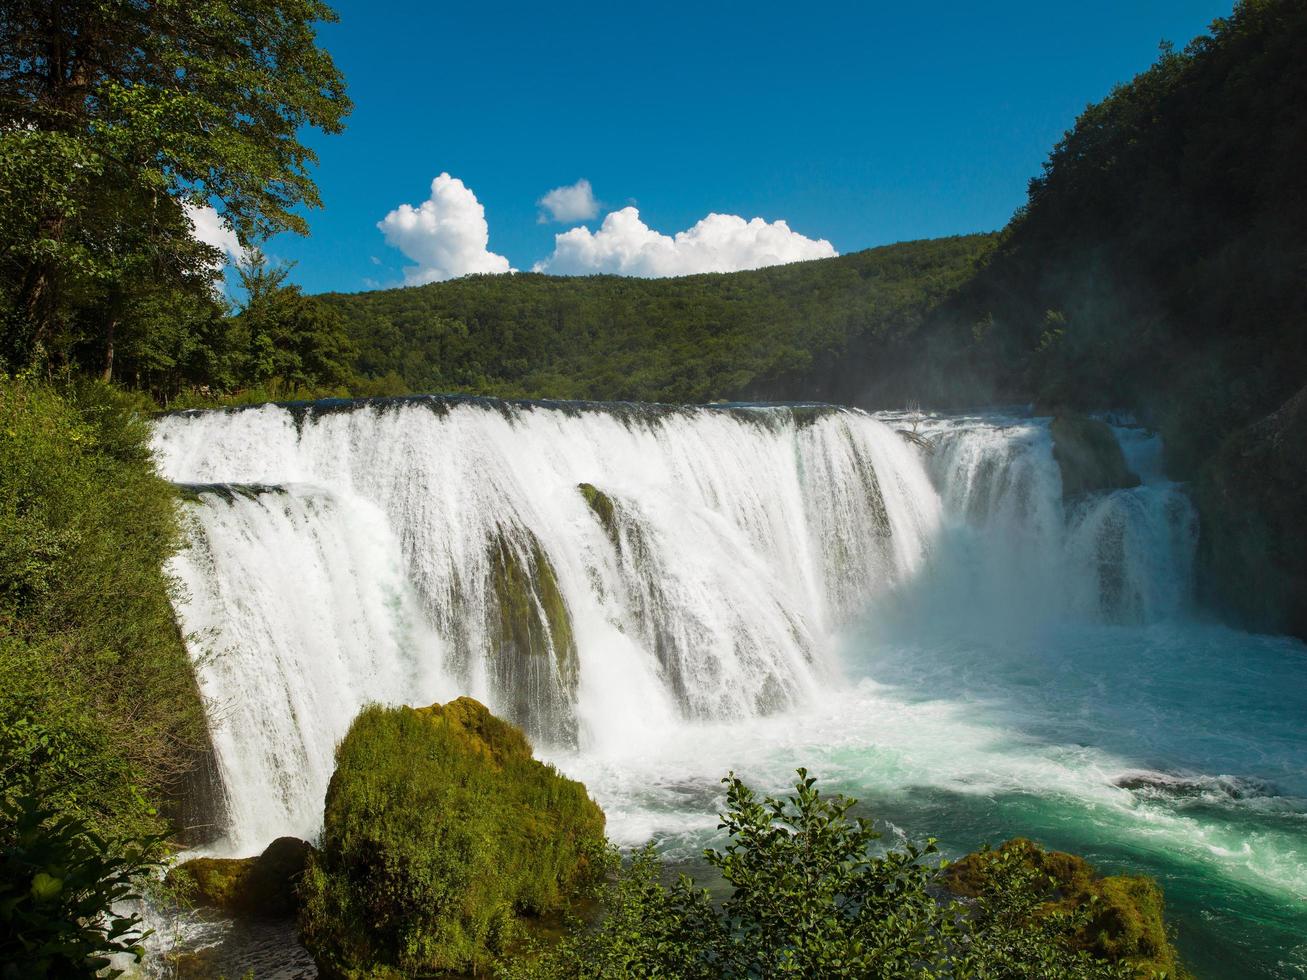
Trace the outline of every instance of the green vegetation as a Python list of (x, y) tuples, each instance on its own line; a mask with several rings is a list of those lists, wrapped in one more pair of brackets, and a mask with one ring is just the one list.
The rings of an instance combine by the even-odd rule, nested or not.
[(447, 971), (482, 972), (509, 948), (527, 922), (564, 909), (599, 866), (589, 859), (602, 846), (604, 818), (583, 787), (533, 758), (526, 736), (467, 697), (424, 709), (369, 707), (358, 716), (337, 751), (337, 768), (328, 790), (321, 850), (312, 857), (301, 887), (303, 939), (325, 975), (337, 977), (398, 977)]
[(1077, 929), (1065, 935), (1069, 947), (1085, 951), (1102, 960), (1126, 964), (1140, 977), (1164, 976), (1181, 977), (1185, 975), (1165, 927), (1163, 892), (1153, 880), (1139, 876), (1099, 876), (1083, 858), (1062, 852), (1046, 851), (1030, 840), (1016, 838), (995, 849), (973, 853), (945, 869), (949, 890), (969, 898), (980, 898), (991, 888), (996, 875), (1015, 867), (1034, 876), (1026, 887), (1037, 903), (1033, 911), (1033, 918), (1075, 916), (1080, 909), (1089, 913), (1079, 917)]
[[(1020, 841), (967, 858), (954, 867), (936, 862), (934, 842), (874, 851), (877, 834), (867, 820), (848, 816), (856, 802), (843, 796), (823, 797), (802, 769), (792, 797), (761, 800), (735, 776), (727, 777), (727, 810), (720, 823), (731, 839), (723, 848), (704, 852), (729, 889), (719, 903), (683, 876), (669, 887), (651, 847), (641, 852), (604, 892), (604, 915), (595, 927), (574, 932), (553, 947), (510, 964), (504, 973), (517, 980), (576, 978), (678, 977), (684, 980), (759, 977), (975, 977), (1062, 980), (1181, 976), (1162, 924), (1160, 891), (1144, 878), (1098, 878), (1085, 862)], [(948, 890), (966, 897), (956, 900), (943, 897)]]
[[(495, 653), (495, 670), (508, 682), (507, 689), (513, 691), (518, 701), (514, 706), (514, 717), (524, 719), (539, 713), (543, 706), (523, 678), (516, 684), (511, 681), (519, 671), (536, 669), (531, 662), (541, 657), (553, 663), (544, 669), (556, 671), (567, 691), (574, 691), (578, 676), (578, 657), (570, 616), (552, 565), (537, 539), (527, 529), (518, 527), (512, 533), (501, 528), (490, 548), (490, 587), (495, 600), (491, 648)], [(517, 538), (527, 538), (526, 547), (518, 546)]]
[[(1302, 277), (1307, 257), (1307, 111), (1307, 7), (1297, 0), (1244, 0), (1181, 52), (1166, 46), (1155, 65), (1086, 110), (1052, 151), (1028, 196), (978, 275), (939, 309), (921, 333), (921, 357), (882, 365), (873, 396), (882, 402), (907, 395), (938, 402), (1020, 399), (1081, 408), (1129, 407), (1163, 431), (1173, 477), (1220, 484), (1239, 450), (1217, 453), (1223, 442), (1287, 403), (1307, 379), (1307, 296)], [(1293, 610), (1307, 607), (1307, 550), (1268, 547), (1253, 561), (1211, 561), (1225, 546), (1212, 541), (1201, 569), (1208, 599), (1239, 614), (1253, 627), (1304, 630)], [(1245, 500), (1268, 530), (1292, 529), (1273, 485), (1246, 487)], [(1280, 461), (1259, 469), (1300, 485), (1307, 475), (1302, 451), (1285, 443)], [(1238, 533), (1222, 507), (1202, 506), (1203, 535), (1229, 541)], [(1249, 575), (1294, 584), (1269, 604), (1248, 598)]]
[(13, 978), (116, 976), (118, 971), (97, 973), (110, 967), (109, 955), (126, 954), (140, 962), (143, 934), (138, 916), (109, 913), (111, 905), (136, 897), (135, 882), (157, 865), (151, 856), (159, 842), (150, 838), (123, 849), (99, 836), (81, 820), (38, 806), (29, 799), (19, 803), (0, 801), (0, 951), (0, 977)]
[(1195, 496), (1204, 520), (1200, 544), (1201, 588), (1209, 602), (1227, 608), (1247, 623), (1266, 629), (1282, 629), (1307, 639), (1307, 522), (1303, 515), (1303, 489), (1307, 484), (1307, 393), (1305, 388), (1272, 414), (1227, 438), (1195, 486)]
[(1307, 38), (1307, 9), (1298, 0), (1245, 0), (1181, 52), (1166, 46), (1155, 65), (1086, 110), (1056, 146), (984, 268), (929, 329), (931, 354), (947, 367), (913, 383), (939, 382), (935, 394), (947, 398), (949, 375), (969, 377), (990, 391), (1078, 407), (1135, 407), (1164, 429), (1178, 474), (1194, 475), (1223, 436), (1276, 408), (1301, 387), (1307, 374), (1307, 293), (1302, 287), (1307, 201), (1307, 171), (1298, 163), (1307, 151), (1307, 67), (1300, 55)]
[(331, 314), (296, 295), (281, 330), (296, 335), (296, 363), (283, 366), (267, 355), (257, 322), (233, 323), (215, 290), (224, 256), (194, 239), (190, 208), (214, 205), (247, 247), (283, 230), (307, 231), (300, 208), (320, 203), (308, 170), (317, 157), (300, 139), (306, 126), (337, 133), (350, 106), (337, 68), (316, 42), (316, 24), (336, 17), (321, 0), (108, 0), (100, 3), (18, 0), (0, 17), (0, 367), (65, 366), (107, 379), (121, 378), (163, 400), (188, 387), (249, 387), (275, 377), (282, 389), (306, 385), (329, 387), (338, 379), (332, 363), (317, 374), (305, 351)]
[(62, 394), (30, 379), (0, 379), (0, 691), (0, 793), (7, 801), (34, 796), (50, 809), (83, 818), (93, 830), (108, 835), (143, 836), (165, 829), (157, 810), (208, 747), (204, 715), (183, 641), (174, 620), (164, 563), (180, 543), (173, 488), (155, 474), (149, 454), (147, 424), (131, 400), (99, 382), (72, 385)]
[(619, 531), (616, 507), (610, 496), (589, 483), (579, 483), (578, 489), (616, 550), (620, 553), (623, 548)]
[(357, 369), (377, 391), (462, 392), (496, 396), (689, 402), (779, 394), (821, 398), (855, 382), (842, 365), (910, 344), (926, 313), (970, 277), (993, 236), (975, 235), (893, 245), (832, 259), (744, 272), (655, 280), (603, 276), (572, 278), (527, 274), (471, 277), (414, 288), (322, 297), (340, 310), (359, 353)]

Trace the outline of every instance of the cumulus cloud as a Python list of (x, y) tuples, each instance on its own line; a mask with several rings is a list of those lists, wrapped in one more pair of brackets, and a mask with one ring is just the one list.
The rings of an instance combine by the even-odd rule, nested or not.
[(224, 260), (219, 264), (224, 266), (227, 260), (239, 263), (246, 255), (236, 234), (225, 222), (213, 207), (206, 205), (200, 206), (184, 201), (183, 208), (193, 227), (193, 235), (195, 239), (219, 250), (224, 254)]
[(689, 229), (669, 237), (651, 229), (641, 219), (635, 206), (608, 213), (597, 233), (581, 226), (556, 235), (553, 255), (535, 265), (535, 271), (562, 274), (616, 273), (625, 275), (658, 277), (751, 269), (809, 259), (831, 257), (838, 254), (827, 239), (811, 239), (791, 230), (785, 221), (746, 220), (738, 216), (712, 213)]
[(591, 219), (597, 216), (599, 211), (599, 203), (594, 196), (590, 182), (583, 178), (574, 184), (556, 188), (548, 192), (537, 202), (543, 210), (539, 219), (540, 223), (545, 223), (550, 220), (561, 223), (569, 223)]
[(463, 182), (447, 173), (442, 173), (432, 181), (430, 197), (416, 207), (403, 203), (378, 223), (388, 245), (398, 249), (417, 265), (405, 268), (405, 282), (411, 286), (477, 273), (502, 273), (512, 271), (506, 257), (488, 251), (489, 232), (483, 205)]

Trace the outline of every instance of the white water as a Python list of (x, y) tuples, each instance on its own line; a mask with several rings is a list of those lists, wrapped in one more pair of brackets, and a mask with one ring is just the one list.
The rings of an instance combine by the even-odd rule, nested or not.
[[(229, 804), (229, 845), (245, 851), (286, 832), (310, 837), (317, 827), (333, 749), (360, 705), (372, 700), (426, 703), (466, 691), (523, 724), (541, 742), (621, 753), (692, 719), (744, 719), (808, 702), (829, 682), (832, 636), (871, 596), (909, 581), (922, 567), (940, 523), (939, 501), (914, 451), (885, 425), (857, 412), (766, 410), (587, 410), (412, 402), (296, 418), (282, 407), (167, 417), (156, 424), (155, 446), (165, 475), (179, 483), (264, 485), (238, 492), (199, 487), (192, 547), (175, 564), (188, 595), (178, 611), (200, 660), (201, 688), (215, 706), (215, 740)], [(525, 557), (536, 544), (555, 572), (577, 642), (576, 688), (555, 656), (504, 668), (495, 646), (491, 551), (504, 537)], [(583, 482), (598, 488), (614, 502), (618, 540), (615, 544), (577, 486)]]
[[(669, 852), (691, 855), (715, 832), (719, 776), (732, 767), (767, 789), (781, 789), (795, 765), (807, 765), (828, 784), (863, 797), (913, 835), (935, 833), (966, 848), (1022, 832), (1159, 874), (1210, 934), (1254, 948), (1269, 926), (1222, 928), (1212, 908), (1238, 922), (1265, 895), (1272, 913), (1307, 898), (1307, 659), (1300, 644), (1206, 626), (1189, 606), (1196, 521), (1183, 491), (1162, 478), (1157, 438), (1126, 427), (1117, 436), (1143, 486), (1063, 502), (1046, 420), (986, 416), (927, 419), (918, 428), (937, 448), (927, 454), (895, 433), (907, 420), (832, 409), (647, 409), (415, 401), (299, 415), (279, 407), (164, 417), (154, 440), (164, 473), (177, 482), (275, 485), (238, 494), (203, 488), (191, 509), (196, 543), (175, 565), (191, 596), (178, 606), (215, 712), (215, 740), (229, 805), (227, 849), (249, 853), (279, 834), (316, 832), (334, 744), (367, 700), (423, 704), (468, 692), (529, 727), (542, 751), (589, 787), (606, 810), (610, 834), (626, 844), (657, 836)], [(508, 671), (494, 648), (493, 546), (504, 539), (523, 557), (537, 546), (554, 571), (577, 642), (575, 685), (555, 656)], [(1300, 976), (1307, 948), (1266, 940), (1280, 961), (1255, 975)], [(614, 501), (616, 542), (588, 505), (577, 484), (592, 483)]]

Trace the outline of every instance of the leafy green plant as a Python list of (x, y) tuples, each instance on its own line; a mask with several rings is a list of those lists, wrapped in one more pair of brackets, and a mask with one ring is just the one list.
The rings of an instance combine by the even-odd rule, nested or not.
[[(146, 838), (132, 842), (112, 842), (90, 830), (82, 820), (54, 813), (29, 797), (16, 801), (0, 801), (0, 920), (0, 978), (86, 977), (109, 968), (111, 955), (127, 955), (139, 963), (143, 952), (141, 944), (146, 936), (139, 915), (116, 912), (114, 906), (138, 898), (137, 882), (156, 868), (161, 838)], [(99, 975), (116, 977), (121, 971), (113, 970)]]
[(164, 564), (180, 543), (175, 491), (155, 473), (148, 447), (148, 428), (131, 399), (101, 383), (70, 384), (61, 390), (30, 377), (0, 378), (0, 691), (0, 797), (35, 796), (56, 812), (84, 820), (91, 829), (107, 836), (145, 836), (163, 829), (156, 809), (192, 768), (207, 739), (203, 707), (173, 612)]
[(614, 852), (607, 859), (614, 878), (601, 894), (603, 913), (595, 927), (578, 929), (551, 949), (536, 948), (504, 965), (504, 975), (517, 980), (559, 980), (563, 978), (616, 978), (893, 977), (1003, 978), (1007, 980), (1121, 980), (1168, 975), (1105, 951), (1086, 950), (1077, 941), (1099, 910), (1092, 899), (1067, 907), (1049, 900), (1058, 886), (1026, 850), (1008, 848), (969, 866), (971, 889), (965, 898), (954, 897), (946, 862), (938, 859), (933, 841), (881, 849), (872, 823), (850, 813), (857, 802), (841, 795), (823, 796), (802, 768), (792, 796), (761, 799), (733, 774), (726, 778), (727, 806), (719, 827), (729, 835), (725, 847), (706, 850), (705, 858), (720, 874), (727, 893), (718, 903), (684, 875), (670, 886), (651, 846), (636, 854), (623, 871)]

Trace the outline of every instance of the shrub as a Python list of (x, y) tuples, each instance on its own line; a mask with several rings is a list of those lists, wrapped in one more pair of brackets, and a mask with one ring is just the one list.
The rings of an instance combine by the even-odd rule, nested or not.
[(58, 388), (30, 377), (0, 377), (0, 692), (0, 797), (12, 801), (23, 795), (35, 796), (56, 812), (85, 820), (89, 829), (108, 836), (149, 835), (163, 828), (156, 810), (192, 766), (207, 737), (203, 709), (184, 644), (175, 622), (164, 564), (180, 543), (174, 490), (155, 473), (149, 450), (147, 425), (136, 404), (105, 384), (84, 383)]
[[(648, 977), (707, 978), (798, 977), (980, 977), (1010, 980), (1115, 980), (1160, 975), (1132, 959), (1128, 949), (1087, 943), (1105, 906), (1094, 898), (1062, 896), (1049, 873), (1064, 855), (1048, 855), (1026, 842), (962, 862), (968, 898), (949, 898), (949, 864), (934, 860), (935, 844), (908, 844), (875, 853), (877, 834), (867, 820), (848, 816), (856, 801), (840, 795), (823, 797), (802, 768), (792, 797), (760, 799), (734, 775), (727, 777), (727, 810), (719, 825), (730, 837), (724, 848), (705, 851), (706, 861), (720, 872), (729, 891), (718, 905), (684, 876), (668, 887), (651, 847), (639, 853), (603, 892), (604, 915), (594, 928), (578, 930), (552, 948), (507, 964), (504, 975), (517, 980)], [(1036, 852), (1050, 859), (1047, 865), (1031, 859)]]
[(424, 709), (369, 707), (359, 714), (337, 751), (337, 767), (328, 789), (320, 850), (312, 856), (301, 886), (303, 938), (325, 975), (345, 977), (424, 975), (441, 971), (475, 972), (488, 968), (519, 933), (524, 921), (561, 910), (600, 866), (589, 859), (601, 849), (604, 817), (582, 786), (532, 758), (530, 744), (521, 732), (469, 698)]
[(144, 935), (138, 916), (114, 913), (111, 906), (138, 897), (132, 884), (157, 866), (154, 857), (161, 839), (149, 838), (130, 845), (107, 841), (74, 817), (59, 815), (27, 798), (16, 802), (0, 802), (4, 828), (0, 833), (0, 973), (0, 979), (91, 976), (110, 966), (110, 955), (125, 954), (140, 962)]

